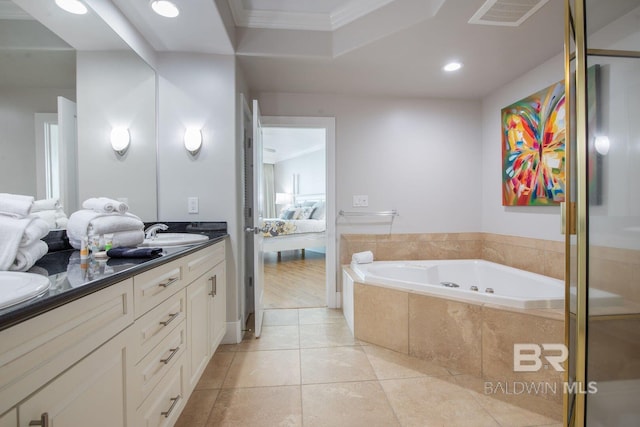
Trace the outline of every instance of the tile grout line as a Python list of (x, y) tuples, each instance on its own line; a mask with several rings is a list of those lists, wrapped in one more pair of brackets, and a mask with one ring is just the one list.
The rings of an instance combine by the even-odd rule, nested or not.
[[(224, 389), (223, 388), (224, 382), (225, 382), (237, 353), (232, 351), (233, 355), (229, 364), (226, 370), (224, 377), (222, 380), (218, 389), (218, 392), (212, 404), (208, 414), (204, 425), (207, 426), (209, 425), (209, 421), (213, 413), (213, 411)], [(232, 390), (231, 388), (227, 390)], [(215, 352), (214, 355), (215, 357)]]

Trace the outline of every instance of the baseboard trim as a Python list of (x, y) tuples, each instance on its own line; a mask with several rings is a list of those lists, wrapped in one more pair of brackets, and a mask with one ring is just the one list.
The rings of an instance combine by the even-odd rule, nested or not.
[(242, 322), (240, 320), (233, 322), (226, 322), (226, 332), (222, 340), (221, 344), (236, 344), (242, 342)]

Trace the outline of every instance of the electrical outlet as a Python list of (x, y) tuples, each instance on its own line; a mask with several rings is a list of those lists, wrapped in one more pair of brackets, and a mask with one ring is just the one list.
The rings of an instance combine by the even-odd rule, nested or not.
[(353, 207), (368, 207), (368, 195), (354, 195), (353, 198)]
[(188, 213), (191, 214), (197, 214), (199, 211), (199, 201), (198, 197), (188, 197)]

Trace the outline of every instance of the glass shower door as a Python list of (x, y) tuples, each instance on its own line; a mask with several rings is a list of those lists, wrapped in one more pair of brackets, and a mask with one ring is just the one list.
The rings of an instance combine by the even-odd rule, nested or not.
[(575, 216), (568, 210), (567, 218), (575, 218), (576, 235), (568, 235), (566, 240), (567, 266), (566, 341), (570, 351), (566, 380), (569, 386), (565, 396), (566, 426), (640, 426), (640, 24), (640, 0), (566, 0), (565, 62), (570, 116), (568, 154), (569, 200), (575, 200)]
[(587, 168), (586, 185), (587, 189), (588, 259), (587, 379), (593, 388), (586, 395), (586, 423), (590, 426), (640, 426), (640, 24), (640, 1), (609, 0), (605, 2), (587, 2), (585, 9), (586, 30)]

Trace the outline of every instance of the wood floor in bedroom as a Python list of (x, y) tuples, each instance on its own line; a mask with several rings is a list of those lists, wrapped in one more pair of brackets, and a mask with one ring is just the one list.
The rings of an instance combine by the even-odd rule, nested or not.
[(283, 308), (297, 308), (320, 307), (326, 306), (325, 264), (325, 254), (310, 251), (306, 251), (303, 259), (301, 250), (281, 251), (281, 261), (277, 260), (277, 253), (273, 252), (265, 253), (264, 262), (265, 282), (264, 309)]

